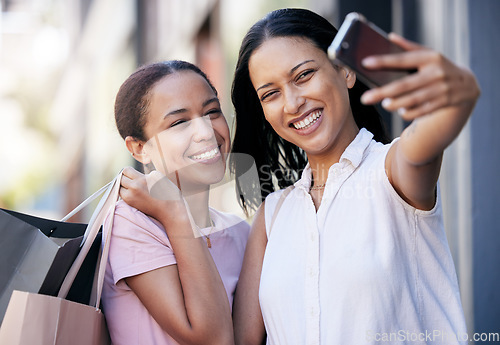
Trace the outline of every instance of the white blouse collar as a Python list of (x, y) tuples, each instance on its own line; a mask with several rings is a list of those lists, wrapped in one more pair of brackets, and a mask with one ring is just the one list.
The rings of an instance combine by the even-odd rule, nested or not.
[[(329, 177), (332, 172), (333, 168), (339, 165), (343, 168), (350, 164), (354, 169), (359, 166), (365, 156), (365, 152), (372, 140), (373, 134), (364, 128), (361, 128), (354, 140), (350, 143), (341, 156), (339, 162), (332, 165), (329, 169)], [(311, 170), (308, 162), (303, 171), (300, 179), (295, 184), (295, 186), (309, 191), (311, 184)]]

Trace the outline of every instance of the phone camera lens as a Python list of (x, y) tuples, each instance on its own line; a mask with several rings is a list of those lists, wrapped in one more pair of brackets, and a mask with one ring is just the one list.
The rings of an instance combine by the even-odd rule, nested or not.
[(350, 48), (350, 44), (347, 42), (342, 42), (341, 46), (342, 48), (342, 49), (346, 50)]

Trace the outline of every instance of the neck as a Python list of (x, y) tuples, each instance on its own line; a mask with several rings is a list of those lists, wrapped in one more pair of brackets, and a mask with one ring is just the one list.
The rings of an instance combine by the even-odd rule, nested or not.
[(183, 175), (176, 172), (175, 174), (171, 173), (168, 177), (181, 191), (183, 197), (187, 203), (193, 220), (198, 227), (203, 228), (211, 225), (211, 221), (209, 213), (209, 199), (210, 185), (204, 184), (198, 184), (184, 177)]
[(311, 170), (312, 178), (314, 186), (322, 185), (325, 184), (328, 177), (329, 170), (332, 165), (339, 162), (342, 155), (351, 142), (354, 140), (359, 131), (357, 127), (353, 128), (348, 133), (339, 138), (339, 140), (329, 151), (311, 155), (312, 154), (308, 154), (308, 160)]
[(207, 227), (211, 225), (211, 222), (209, 212), (209, 186), (204, 190), (200, 190), (194, 193), (191, 191), (183, 195), (186, 201), (189, 206), (193, 219), (197, 226), (201, 228)]

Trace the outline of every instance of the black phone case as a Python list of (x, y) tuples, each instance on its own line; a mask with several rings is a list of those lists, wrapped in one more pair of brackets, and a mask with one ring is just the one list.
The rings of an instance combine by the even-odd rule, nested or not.
[(358, 13), (350, 13), (346, 17), (331, 45), (328, 50), (329, 59), (338, 61), (352, 69), (360, 80), (370, 87), (374, 87), (383, 85), (405, 76), (412, 72), (405, 70), (368, 70), (361, 65), (361, 61), (367, 56), (385, 54), (404, 52), (402, 48), (396, 45), (389, 40), (385, 32), (366, 20), (365, 17)]

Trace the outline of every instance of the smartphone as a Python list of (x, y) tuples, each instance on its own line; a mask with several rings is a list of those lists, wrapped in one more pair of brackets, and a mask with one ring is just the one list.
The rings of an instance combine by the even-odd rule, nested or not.
[(397, 45), (390, 41), (386, 33), (381, 29), (369, 21), (360, 13), (353, 12), (348, 14), (339, 29), (337, 34), (328, 49), (328, 55), (330, 60), (340, 62), (353, 70), (361, 81), (371, 88), (383, 85), (405, 76), (413, 72), (406, 70), (390, 70), (386, 69), (380, 70), (368, 70), (362, 66), (361, 62), (366, 56), (375, 55), (397, 53), (406, 51)]

